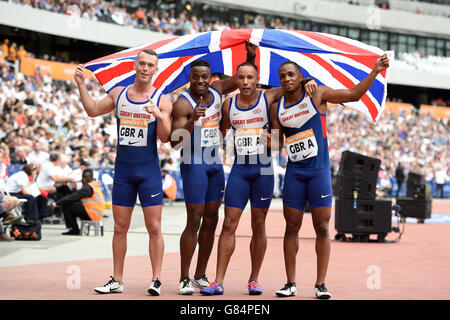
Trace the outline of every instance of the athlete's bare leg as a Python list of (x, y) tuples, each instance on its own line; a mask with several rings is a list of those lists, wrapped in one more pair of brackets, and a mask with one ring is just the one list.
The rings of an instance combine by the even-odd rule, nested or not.
[(207, 266), (212, 250), (215, 238), (215, 231), (217, 226), (218, 218), (218, 211), (222, 201), (209, 201), (205, 203), (203, 217), (198, 237), (199, 250), (198, 254), (196, 271), (193, 278), (198, 279), (205, 275)]
[(250, 244), (250, 250), (252, 267), (250, 276), (249, 280), (253, 280), (257, 281), (264, 257), (267, 246), (267, 239), (265, 226), (265, 222), (268, 210), (269, 209), (251, 208), (251, 215), (252, 237)]
[(315, 285), (320, 285), (325, 283), (325, 279), (329, 262), (330, 254), (329, 222), (331, 215), (331, 207), (320, 207), (312, 209), (312, 216), (314, 229), (316, 233), (316, 243), (315, 247), (317, 258), (317, 276)]
[(148, 232), (149, 236), (149, 254), (151, 262), (152, 268), (152, 280), (160, 279), (162, 266), (162, 262), (164, 253), (164, 241), (161, 230), (161, 221), (162, 205), (155, 205), (157, 206), (152, 206), (142, 207), (143, 210), (146, 228)]
[(116, 281), (122, 283), (123, 272), (124, 268), (124, 262), (127, 249), (127, 234), (130, 224), (133, 208), (134, 207), (129, 207), (113, 205), (112, 207), (114, 222), (114, 232), (112, 245), (113, 251), (113, 276)]
[(287, 282), (291, 282), (295, 283), (296, 275), (296, 258), (299, 248), (299, 231), (301, 227), (303, 218), (303, 211), (284, 205), (283, 208), (283, 212), (286, 223), (286, 225), (283, 244), (285, 267), (287, 278)]
[(222, 284), (223, 282), (228, 265), (235, 248), (235, 234), (243, 209), (225, 206), (225, 216), (221, 233), (219, 238), (218, 247), (218, 253), (216, 275), (216, 281)]
[(180, 281), (184, 278), (189, 277), (189, 271), (192, 258), (197, 244), (198, 236), (198, 232), (203, 214), (204, 208), (205, 207), (203, 203), (186, 203), (187, 219), (186, 225), (184, 230), (180, 238), (180, 261), (181, 265), (180, 268), (181, 272), (180, 277)]

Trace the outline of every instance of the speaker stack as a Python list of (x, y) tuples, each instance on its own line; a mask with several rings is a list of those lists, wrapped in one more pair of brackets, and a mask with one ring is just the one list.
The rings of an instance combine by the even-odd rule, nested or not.
[(429, 186), (425, 184), (424, 178), (421, 174), (413, 172), (409, 172), (407, 179), (407, 184), (406, 197), (399, 197), (396, 202), (399, 212), (400, 216), (404, 218), (409, 217), (417, 218), (420, 223), (424, 222), (424, 220), (431, 217), (431, 193), (429, 189)]
[[(389, 199), (376, 199), (376, 189), (378, 174), (381, 163), (380, 159), (370, 157), (349, 151), (343, 151), (341, 158), (339, 171), (337, 177), (335, 211), (335, 228), (338, 232), (334, 239), (343, 241), (348, 240), (362, 242), (370, 241), (370, 234), (377, 234), (377, 242), (384, 242), (385, 237), (392, 229), (392, 201)], [(352, 234), (352, 238), (347, 238), (345, 234)]]

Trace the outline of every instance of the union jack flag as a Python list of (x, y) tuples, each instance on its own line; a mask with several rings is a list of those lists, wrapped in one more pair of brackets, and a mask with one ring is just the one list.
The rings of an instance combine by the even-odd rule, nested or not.
[[(313, 32), (293, 30), (258, 29), (234, 29), (199, 33), (176, 37), (132, 48), (85, 63), (86, 68), (92, 71), (107, 92), (117, 86), (126, 86), (132, 84), (135, 77), (134, 64), (137, 54), (143, 49), (153, 49), (159, 54), (158, 71), (153, 78), (153, 85), (164, 93), (168, 93), (188, 83), (189, 65), (193, 60), (204, 59), (210, 63), (212, 74), (219, 73), (232, 76), (238, 65), (246, 60), (245, 41), (249, 41), (258, 46), (255, 64), (259, 67), (261, 85), (280, 86), (278, 71), (280, 65), (287, 60), (294, 61), (300, 65), (302, 73), (305, 77), (313, 77), (319, 85), (323, 84), (335, 89), (344, 89), (351, 88), (365, 78), (374, 66), (375, 62), (384, 52), (380, 49), (355, 40), (335, 35)], [(343, 105), (364, 113), (371, 121), (377, 122), (384, 108), (387, 91), (389, 68), (379, 74), (369, 90), (358, 102), (346, 103)], [(393, 52), (388, 52), (389, 58), (393, 59)]]

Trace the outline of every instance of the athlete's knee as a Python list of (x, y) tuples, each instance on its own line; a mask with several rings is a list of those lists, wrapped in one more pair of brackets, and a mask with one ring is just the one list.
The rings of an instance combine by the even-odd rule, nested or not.
[(201, 212), (195, 211), (191, 211), (193, 212), (190, 212), (187, 223), (186, 228), (187, 231), (193, 233), (197, 233), (199, 229), (201, 220)]
[(251, 226), (254, 233), (260, 233), (265, 232), (265, 216), (261, 215), (257, 215), (259, 216), (253, 216)]
[(114, 225), (114, 236), (126, 236), (127, 233), (129, 228), (129, 224), (117, 222)]
[(150, 236), (158, 236), (161, 232), (161, 225), (160, 221), (156, 220), (152, 220), (152, 221), (146, 223), (146, 227), (148, 232)]
[(315, 228), (317, 236), (320, 237), (324, 238), (328, 238), (329, 236), (329, 222), (327, 221), (322, 221), (318, 223)]
[(218, 214), (216, 215), (208, 216), (204, 216), (202, 222), (202, 228), (205, 228), (209, 230), (213, 229), (214, 230), (216, 229), (218, 221)]
[(301, 223), (295, 223), (290, 221), (286, 221), (285, 236), (286, 237), (293, 236), (297, 237), (300, 229), (301, 227)]
[(224, 220), (223, 226), (222, 229), (222, 233), (234, 233), (237, 228), (238, 222), (238, 220), (227, 217)]

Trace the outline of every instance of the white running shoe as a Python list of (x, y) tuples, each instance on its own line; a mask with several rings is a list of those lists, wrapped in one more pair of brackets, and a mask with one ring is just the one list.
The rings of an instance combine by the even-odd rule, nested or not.
[(153, 281), (152, 282), (148, 290), (148, 293), (153, 296), (158, 296), (160, 295), (161, 287), (161, 282), (157, 279)]
[(191, 295), (193, 294), (195, 290), (191, 287), (189, 278), (184, 278), (179, 284), (179, 293), (182, 295)]
[(207, 278), (206, 275), (204, 275), (199, 279), (195, 279), (195, 278), (191, 280), (193, 286), (199, 289), (202, 289), (208, 287), (210, 283)]
[(297, 290), (295, 284), (296, 283), (291, 282), (287, 282), (284, 287), (277, 291), (276, 290), (276, 295), (280, 297), (296, 296)]
[(331, 293), (329, 293), (324, 283), (320, 285), (316, 285), (314, 289), (315, 294), (317, 298), (322, 299), (327, 299), (331, 298)]
[(111, 280), (107, 282), (104, 286), (94, 288), (95, 292), (103, 294), (114, 293), (122, 293), (123, 291), (123, 282), (122, 284), (117, 281), (111, 276)]

